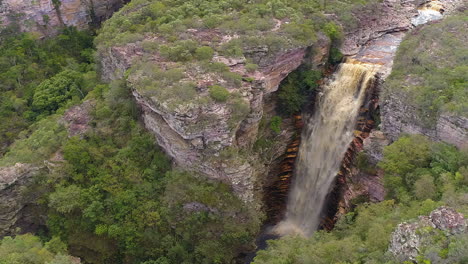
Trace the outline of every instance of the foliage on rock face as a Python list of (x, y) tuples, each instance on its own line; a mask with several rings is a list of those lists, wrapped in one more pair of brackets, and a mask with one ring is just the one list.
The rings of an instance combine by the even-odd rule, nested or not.
[(230, 94), (228, 90), (227, 89), (223, 87), (218, 85), (215, 85), (209, 88), (209, 90), (210, 96), (215, 100), (220, 102), (224, 102), (228, 99)]
[[(352, 212), (342, 217), (331, 232), (319, 231), (311, 238), (303, 238), (290, 236), (269, 242), (269, 248), (264, 251), (260, 251), (255, 259), (254, 264), (307, 263), (399, 263), (388, 251), (391, 235), (397, 225), (402, 222), (414, 219), (421, 215), (427, 215), (433, 210), (443, 204), (451, 206), (466, 215), (468, 211), (468, 207), (466, 203), (466, 194), (468, 190), (468, 176), (466, 167), (468, 163), (468, 153), (458, 150), (454, 147), (443, 143), (434, 143), (421, 136), (405, 136), (386, 148), (384, 152), (384, 159), (380, 165), (385, 171), (385, 182), (386, 188), (389, 192), (389, 198), (397, 198), (374, 204), (362, 203)], [(421, 251), (417, 263), (426, 263), (439, 260), (450, 258), (451, 263), (463, 263), (468, 257), (467, 252), (461, 253), (460, 249), (465, 246), (468, 235), (464, 233), (450, 239), (436, 232), (426, 234), (434, 241), (431, 246)]]
[(26, 234), (13, 237), (5, 237), (0, 240), (0, 264), (72, 264), (77, 263), (75, 259), (67, 255), (66, 249), (66, 245), (57, 238), (54, 238), (44, 244), (39, 238), (30, 234)]
[(318, 86), (318, 82), (322, 76), (321, 72), (312, 70), (306, 70), (301, 68), (289, 74), (287, 78), (282, 82), (279, 88), (278, 97), (278, 101), (279, 109), (280, 113), (287, 114), (293, 114), (299, 112), (306, 103), (310, 96)]
[(466, 44), (468, 40), (468, 35), (466, 31), (468, 24), (465, 14), (450, 17), (439, 23), (426, 25), (405, 38), (398, 50), (392, 73), (387, 80), (383, 96), (389, 96), (393, 93), (398, 92), (406, 94), (400, 98), (406, 98), (405, 103), (415, 106), (421, 118), (420, 122), (427, 125), (435, 122), (442, 113), (461, 115), (468, 117), (468, 94), (467, 90), (468, 84), (468, 71), (466, 55), (468, 51)]

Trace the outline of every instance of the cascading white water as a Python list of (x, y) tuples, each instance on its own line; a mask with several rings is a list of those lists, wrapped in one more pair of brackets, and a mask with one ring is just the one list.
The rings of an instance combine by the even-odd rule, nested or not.
[(358, 112), (364, 98), (366, 89), (373, 80), (375, 72), (374, 65), (361, 63), (350, 59), (342, 64), (329, 82), (325, 85), (316, 105), (315, 114), (308, 119), (302, 135), (302, 139), (296, 163), (294, 180), (288, 200), (286, 218), (274, 228), (274, 232), (280, 235), (295, 234), (300, 234), (304, 236), (309, 236), (318, 228), (320, 215), (324, 201), (337, 174), (342, 160), (347, 149), (353, 138)]

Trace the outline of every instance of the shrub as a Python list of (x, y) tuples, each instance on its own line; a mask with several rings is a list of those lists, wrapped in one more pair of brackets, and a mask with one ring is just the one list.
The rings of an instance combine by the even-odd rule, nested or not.
[(84, 96), (86, 91), (83, 90), (82, 80), (82, 76), (77, 72), (66, 70), (47, 80), (43, 82), (37, 87), (33, 97), (33, 102), (32, 104), (35, 110), (39, 112), (52, 112), (56, 110), (61, 106), (69, 99), (74, 95), (80, 96), (82, 99)]
[(206, 46), (204, 46), (196, 49), (195, 54), (196, 58), (200, 60), (211, 60), (214, 54), (214, 50), (210, 47)]
[(276, 133), (279, 134), (281, 131), (282, 118), (278, 116), (274, 116), (270, 121), (270, 129)]
[(214, 85), (209, 88), (209, 93), (210, 95), (215, 101), (220, 102), (226, 102), (230, 95), (229, 91), (225, 88), (221, 86), (217, 85)]
[(245, 67), (245, 68), (247, 71), (247, 72), (251, 73), (255, 72), (258, 68), (258, 65), (256, 64), (251, 63), (247, 63)]

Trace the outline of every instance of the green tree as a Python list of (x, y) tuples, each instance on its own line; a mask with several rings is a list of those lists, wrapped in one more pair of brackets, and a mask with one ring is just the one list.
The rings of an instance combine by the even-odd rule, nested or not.
[(41, 83), (36, 89), (33, 97), (33, 101), (32, 105), (37, 111), (42, 112), (52, 112), (56, 110), (63, 105), (66, 101), (70, 99), (75, 95), (83, 98), (86, 91), (83, 90), (82, 79), (81, 75), (77, 72), (66, 70), (53, 77)]
[(416, 198), (422, 200), (431, 199), (435, 199), (437, 196), (437, 191), (436, 187), (434, 183), (434, 179), (432, 176), (428, 175), (423, 175), (415, 182), (414, 187), (414, 193)]
[[(52, 251), (46, 246), (44, 247), (39, 237), (29, 234), (19, 235), (13, 238), (11, 237), (4, 237), (0, 242), (0, 264), (72, 264), (76, 262), (69, 256), (64, 255), (63, 246), (53, 247), (54, 251), (56, 249), (61, 252), (56, 252)], [(58, 244), (64, 244), (54, 237), (54, 241), (45, 245)]]

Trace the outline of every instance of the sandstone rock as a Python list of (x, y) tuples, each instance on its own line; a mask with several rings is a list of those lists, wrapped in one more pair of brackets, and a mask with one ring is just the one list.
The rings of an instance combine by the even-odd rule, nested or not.
[(468, 140), (468, 118), (461, 116), (456, 116), (444, 114), (440, 115), (437, 121), (432, 124), (424, 124), (415, 106), (406, 103), (406, 95), (402, 92), (395, 92), (388, 95), (382, 104), (381, 112), (382, 120), (382, 129), (389, 140), (394, 141), (403, 133), (412, 134), (422, 134), (435, 141), (443, 141), (454, 145), (460, 148), (466, 147)]
[(183, 205), (183, 210), (187, 212), (203, 212), (218, 213), (218, 211), (216, 208), (212, 208), (204, 204), (197, 202), (190, 202), (192, 203), (187, 203)]
[(383, 148), (391, 143), (387, 139), (382, 131), (378, 130), (373, 130), (368, 137), (364, 140), (363, 145), (364, 151), (366, 155), (367, 153), (368, 160), (370, 164), (375, 166), (380, 161), (383, 159)]
[[(41, 0), (37, 1), (29, 0), (2, 0), (0, 4), (0, 24), (7, 25), (15, 22), (19, 24), (22, 31), (34, 31), (43, 34), (55, 33), (58, 28), (65, 26), (75, 26), (82, 29), (87, 28), (89, 23), (99, 23), (108, 18), (125, 3), (125, 0), (60, 0), (61, 4), (58, 13), (51, 0)], [(50, 20), (46, 23), (46, 16)], [(94, 13), (94, 17), (90, 16)]]
[(461, 213), (456, 212), (453, 208), (445, 207), (441, 207), (431, 212), (430, 217), (431, 222), (435, 225), (435, 227), (441, 230), (446, 231), (452, 234), (457, 234), (465, 232), (467, 227), (467, 221)]
[(0, 237), (12, 234), (18, 226), (22, 232), (26, 232), (34, 230), (41, 222), (35, 213), (37, 208), (34, 203), (38, 194), (34, 193), (25, 193), (26, 188), (32, 183), (35, 176), (40, 174), (44, 167), (27, 164), (18, 163), (13, 166), (0, 168)]
[[(210, 177), (224, 181), (230, 184), (241, 198), (246, 201), (253, 201), (255, 175), (259, 172), (254, 161), (261, 157), (251, 157), (245, 159), (239, 155), (226, 159), (222, 155), (222, 151), (239, 150), (250, 150), (257, 138), (259, 124), (264, 114), (265, 98), (277, 91), (280, 82), (291, 72), (305, 62), (309, 62), (318, 68), (324, 64), (328, 56), (329, 39), (321, 35), (318, 42), (313, 48), (313, 56), (306, 56), (308, 47), (300, 47), (283, 50), (272, 55), (262, 49), (247, 51), (248, 56), (254, 60), (260, 67), (255, 73), (248, 73), (245, 69), (246, 59), (242, 57), (238, 58), (232, 58), (215, 55), (212, 61), (223, 63), (229, 67), (231, 71), (253, 79), (251, 82), (243, 82), (240, 87), (228, 87), (230, 92), (240, 95), (241, 102), (246, 102), (250, 110), (246, 116), (239, 120), (233, 118), (233, 111), (229, 104), (208, 100), (201, 104), (194, 98), (189, 102), (181, 104), (175, 104), (169, 100), (147, 95), (138, 84), (143, 77), (144, 70), (135, 72), (129, 76), (128, 83), (138, 104), (142, 109), (144, 124), (156, 137), (159, 144), (174, 160), (181, 167), (202, 172)], [(152, 59), (152, 64), (163, 70), (172, 67), (172, 62), (166, 61), (157, 54), (148, 53), (142, 49), (139, 42), (118, 47), (113, 47), (101, 52), (101, 67), (104, 80), (112, 80), (120, 78), (127, 69), (139, 61), (143, 57)], [(194, 68), (186, 71), (188, 78), (196, 83), (197, 97), (209, 96), (208, 91), (209, 86), (216, 83), (223, 83), (223, 79), (214, 74), (200, 74)], [(192, 30), (188, 34), (194, 34), (194, 39), (205, 33)], [(157, 38), (144, 40), (157, 42)], [(287, 141), (277, 143), (286, 145)]]
[(395, 231), (392, 234), (389, 250), (396, 258), (399, 261), (414, 261), (421, 251), (422, 247), (430, 245), (431, 241), (431, 233), (423, 230), (429, 230), (434, 229), (444, 231), (446, 236), (450, 236), (466, 232), (467, 222), (463, 215), (448, 207), (441, 207), (431, 212), (429, 217), (425, 216), (420, 216), (418, 220), (413, 222), (399, 224)]
[(60, 121), (67, 127), (69, 137), (77, 136), (81, 136), (85, 133), (90, 129), (90, 122), (92, 118), (90, 114), (96, 102), (88, 100), (79, 105), (74, 106), (67, 110), (64, 114)]

